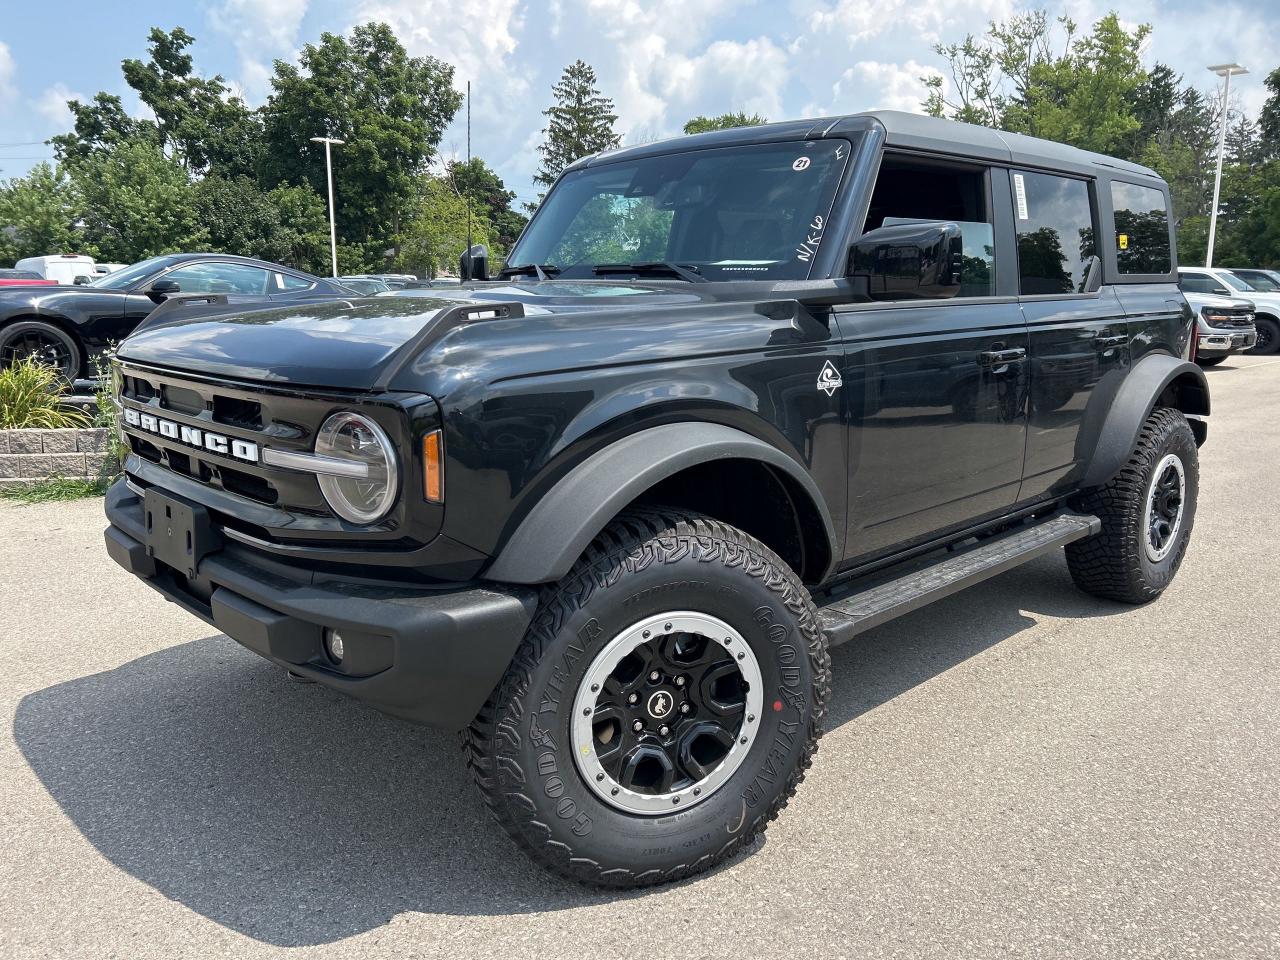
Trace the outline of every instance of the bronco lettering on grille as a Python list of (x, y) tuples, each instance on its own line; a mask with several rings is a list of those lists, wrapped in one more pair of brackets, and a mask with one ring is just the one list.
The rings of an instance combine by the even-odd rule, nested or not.
[(190, 427), (127, 407), (123, 410), (125, 422), (130, 426), (218, 454), (227, 455), (246, 462), (255, 463), (259, 462), (259, 449), (256, 443), (233, 438), (198, 428)]

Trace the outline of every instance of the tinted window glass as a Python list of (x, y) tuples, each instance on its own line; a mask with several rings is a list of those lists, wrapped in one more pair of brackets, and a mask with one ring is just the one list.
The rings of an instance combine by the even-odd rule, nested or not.
[(177, 268), (165, 275), (164, 279), (176, 281), (180, 286), (181, 293), (224, 293), (262, 295), (267, 294), (270, 275), (266, 270), (244, 264), (212, 262), (203, 262)]
[(1020, 291), (1023, 295), (1050, 294), (1066, 294), (1082, 292), (1089, 258), (1095, 254), (1094, 232), (1087, 184), (1083, 181), (1046, 174), (1015, 171), (1012, 175), (1019, 265)]
[(868, 212), (866, 227), (868, 231), (879, 227), (914, 222), (954, 222), (961, 228), (963, 251), (959, 297), (994, 295), (994, 236), (988, 213), (986, 177), (983, 171), (935, 164), (926, 164), (887, 156), (882, 164)]
[(278, 274), (282, 289), (288, 291), (297, 291), (309, 289), (314, 285), (313, 281), (297, 277), (287, 274)]
[(1168, 213), (1164, 195), (1161, 191), (1150, 187), (1113, 181), (1111, 187), (1116, 229), (1116, 248), (1118, 269), (1121, 274), (1165, 274), (1171, 270), (1171, 255)]
[(599, 163), (569, 172), (553, 189), (507, 259), (510, 265), (554, 265), (563, 279), (598, 276), (597, 266), (646, 263), (663, 260), (694, 267), (708, 280), (797, 279), (807, 277), (824, 232), (835, 193), (853, 146), (843, 139), (709, 149)]
[(1246, 281), (1251, 289), (1262, 292), (1280, 292), (1280, 282), (1264, 273), (1257, 271), (1233, 271), (1235, 275)]
[(1194, 274), (1184, 273), (1179, 276), (1179, 286), (1185, 292), (1207, 294), (1222, 293), (1225, 289), (1222, 284), (1206, 274)]

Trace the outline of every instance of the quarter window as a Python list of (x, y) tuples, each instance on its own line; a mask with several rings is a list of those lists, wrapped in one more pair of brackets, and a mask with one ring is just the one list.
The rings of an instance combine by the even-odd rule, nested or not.
[(312, 281), (287, 274), (279, 273), (277, 275), (281, 289), (285, 291), (297, 291), (309, 289), (315, 284)]
[(1067, 294), (1083, 292), (1089, 260), (1095, 255), (1094, 230), (1088, 186), (1085, 181), (1034, 172), (1013, 171), (1012, 178), (1021, 295)]
[(1135, 184), (1113, 181), (1111, 187), (1116, 229), (1116, 251), (1118, 270), (1122, 275), (1167, 274), (1172, 268), (1168, 210), (1165, 194), (1160, 190)]

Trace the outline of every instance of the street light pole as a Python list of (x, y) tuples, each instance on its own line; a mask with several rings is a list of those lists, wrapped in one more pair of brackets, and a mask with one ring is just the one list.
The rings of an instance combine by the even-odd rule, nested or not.
[(1225, 141), (1228, 119), (1230, 80), (1233, 75), (1242, 75), (1248, 73), (1247, 69), (1236, 63), (1209, 66), (1210, 71), (1224, 78), (1224, 89), (1217, 161), (1205, 264), (1206, 269), (1212, 267), (1223, 163), (1225, 148)]
[(324, 144), (325, 151), (330, 229), (332, 269), (332, 276), (338, 276), (338, 268), (336, 246), (336, 232), (333, 183), (331, 156), (331, 145), (344, 145), (344, 140), (328, 137), (312, 137), (310, 141)]

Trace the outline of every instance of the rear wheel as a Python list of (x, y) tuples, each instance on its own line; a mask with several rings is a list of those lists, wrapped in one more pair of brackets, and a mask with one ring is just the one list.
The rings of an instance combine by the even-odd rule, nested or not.
[(1255, 316), (1255, 323), (1257, 338), (1256, 345), (1247, 352), (1253, 354), (1273, 354), (1280, 350), (1280, 323), (1269, 317)]
[(1129, 603), (1142, 603), (1157, 598), (1173, 579), (1185, 554), (1195, 517), (1198, 489), (1198, 452), (1190, 426), (1178, 410), (1159, 407), (1144, 423), (1135, 447), (1123, 469), (1106, 485), (1087, 492), (1081, 499), (1080, 509), (1095, 514), (1103, 521), (1101, 534), (1066, 546), (1067, 563), (1076, 585), (1090, 594)]
[(524, 850), (551, 870), (584, 882), (619, 887), (648, 885), (692, 875), (727, 859), (757, 836), (785, 805), (812, 760), (829, 686), (829, 658), (810, 595), (788, 567), (764, 545), (734, 528), (701, 516), (658, 508), (630, 512), (607, 528), (563, 581), (546, 589), (533, 623), (507, 674), (464, 736), (468, 762), (492, 814)]
[(72, 381), (79, 375), (82, 363), (80, 347), (73, 337), (55, 325), (40, 321), (17, 321), (0, 329), (0, 368), (6, 368), (12, 364), (24, 359), (34, 360), (56, 369), (65, 380)]

